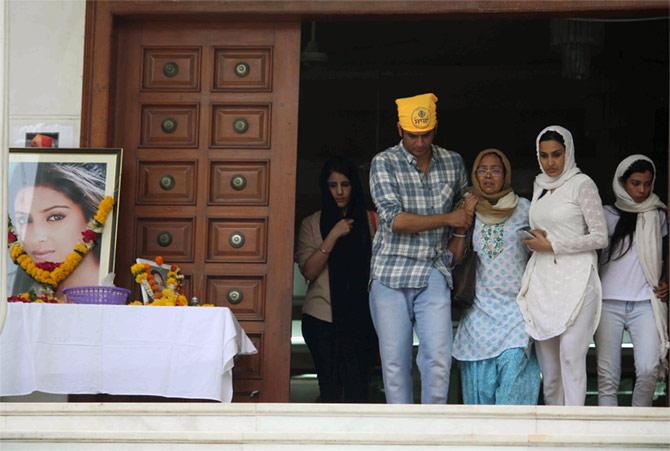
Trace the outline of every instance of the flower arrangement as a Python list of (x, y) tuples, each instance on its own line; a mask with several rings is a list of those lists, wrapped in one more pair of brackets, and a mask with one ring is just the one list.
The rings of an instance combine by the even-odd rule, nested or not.
[(95, 214), (89, 221), (86, 228), (82, 233), (82, 240), (76, 243), (72, 252), (68, 254), (63, 262), (45, 262), (35, 263), (30, 255), (26, 253), (13, 225), (10, 218), (8, 218), (8, 244), (12, 261), (23, 269), (29, 276), (40, 284), (39, 288), (21, 294), (8, 297), (8, 302), (58, 302), (55, 293), (59, 284), (73, 273), (83, 259), (96, 245), (103, 230), (107, 217), (114, 205), (114, 197), (108, 196), (101, 201)]
[[(170, 266), (170, 270), (167, 274), (167, 279), (165, 283), (165, 287), (161, 288), (156, 282), (151, 271), (151, 265), (142, 263), (137, 263), (131, 266), (131, 271), (135, 280), (147, 294), (150, 301), (146, 304), (154, 306), (187, 306), (188, 303), (183, 290), (183, 284), (184, 276), (178, 266), (174, 264)], [(154, 260), (158, 266), (163, 266), (164, 262), (163, 257), (159, 256)], [(130, 305), (143, 305), (142, 301), (133, 301)]]

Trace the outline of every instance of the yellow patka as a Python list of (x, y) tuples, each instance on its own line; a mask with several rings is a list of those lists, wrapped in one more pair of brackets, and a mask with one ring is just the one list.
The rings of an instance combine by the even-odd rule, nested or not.
[(411, 97), (395, 99), (397, 107), (399, 124), (402, 129), (414, 133), (418, 133), (427, 132), (435, 128), (437, 124), (436, 111), (436, 103), (438, 99), (433, 93), (427, 93)]

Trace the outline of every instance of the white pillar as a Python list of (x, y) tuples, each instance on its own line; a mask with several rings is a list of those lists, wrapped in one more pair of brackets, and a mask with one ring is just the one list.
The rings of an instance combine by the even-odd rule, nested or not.
[(9, 109), (8, 96), (8, 63), (9, 27), (8, 14), (9, 2), (2, 1), (0, 5), (0, 61), (2, 65), (0, 69), (0, 169), (1, 178), (0, 189), (0, 210), (1, 214), (0, 225), (0, 248), (1, 252), (0, 261), (0, 333), (3, 327), (7, 309), (7, 292), (6, 288), (7, 272), (7, 260), (6, 256), (8, 227), (7, 220), (7, 198), (8, 150), (9, 145), (8, 124)]

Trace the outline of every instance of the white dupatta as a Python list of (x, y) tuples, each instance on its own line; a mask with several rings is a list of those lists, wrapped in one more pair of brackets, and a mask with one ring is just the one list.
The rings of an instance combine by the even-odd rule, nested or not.
[[(653, 161), (644, 155), (637, 154), (627, 157), (618, 166), (612, 182), (612, 186), (616, 197), (615, 206), (625, 212), (637, 213), (636, 229), (633, 238), (633, 245), (636, 250), (646, 280), (652, 288), (656, 288), (661, 277), (662, 265), (662, 242), (660, 218), (657, 210), (667, 208), (653, 191), (656, 169)], [(640, 203), (635, 202), (627, 192), (620, 179), (629, 167), (638, 160), (648, 161), (654, 168), (654, 178), (652, 182), (652, 192), (646, 200)], [(670, 344), (668, 337), (667, 322), (668, 304), (659, 300), (652, 290), (651, 299), (651, 304), (655, 320), (656, 329), (660, 339), (661, 346), (659, 350), (659, 358), (662, 364), (661, 371), (664, 375), (668, 364), (667, 357)]]
[[(553, 190), (561, 186), (575, 175), (581, 172), (577, 166), (575, 161), (574, 150), (574, 145), (572, 135), (568, 130), (563, 127), (556, 125), (545, 127), (539, 134), (536, 139), (536, 153), (541, 173), (536, 176), (535, 180), (535, 184), (543, 189), (549, 190)], [(564, 138), (565, 155), (565, 159), (563, 171), (558, 177), (552, 177), (546, 174), (544, 170), (541, 162), (539, 153), (540, 141), (541, 136), (548, 131), (554, 131), (560, 134)]]

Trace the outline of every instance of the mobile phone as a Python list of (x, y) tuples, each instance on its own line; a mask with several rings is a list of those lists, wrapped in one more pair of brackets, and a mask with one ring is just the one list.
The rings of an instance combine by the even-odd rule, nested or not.
[(528, 240), (533, 239), (536, 237), (530, 232), (530, 228), (526, 228), (519, 230), (519, 232), (518, 232), (522, 240)]

